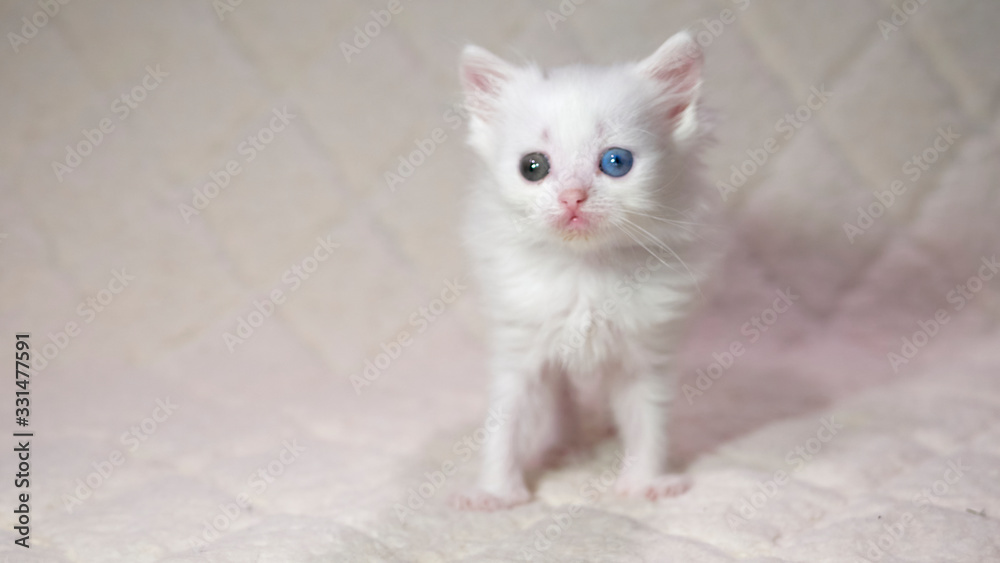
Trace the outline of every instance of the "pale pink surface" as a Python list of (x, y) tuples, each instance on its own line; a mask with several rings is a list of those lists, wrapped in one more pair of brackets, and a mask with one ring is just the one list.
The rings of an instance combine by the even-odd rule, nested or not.
[[(892, 2), (754, 2), (707, 45), (706, 103), (717, 113), (719, 143), (705, 158), (714, 184), (772, 136), (781, 147), (726, 203), (729, 229), (720, 243), (725, 265), (710, 284), (681, 359), (688, 385), (736, 340), (747, 350), (691, 404), (680, 394), (673, 433), (678, 463), (694, 475), (696, 487), (680, 499), (651, 505), (601, 497), (540, 553), (532, 546), (565, 503), (581, 502), (580, 485), (610, 464), (614, 443), (605, 444), (595, 458), (542, 477), (537, 504), (499, 515), (463, 514), (444, 508), (447, 492), (472, 480), (475, 463), (458, 457), (452, 445), (477, 429), (485, 412), (484, 329), (471, 286), (427, 325), (412, 321), (466, 271), (455, 234), (471, 158), (447, 113), (456, 96), (455, 60), (462, 43), (472, 40), (502, 55), (522, 53), (547, 64), (638, 59), (682, 26), (700, 31), (731, 2), (586, 2), (553, 30), (545, 18), (556, 2), (410, 3), (348, 64), (341, 49), (384, 3), (244, 3), (220, 21), (209, 2), (70, 2), (23, 47), (1, 49), (0, 218), (0, 325), (9, 343), (15, 331), (31, 331), (37, 349), (72, 321), (83, 328), (32, 382), (32, 550), (13, 547), (12, 486), (0, 489), (0, 554), (11, 561), (270, 561), (339, 560), (436, 561), (541, 559), (730, 561), (853, 561), (908, 509), (915, 493), (939, 480), (949, 461), (960, 457), (973, 468), (889, 549), (903, 561), (999, 561), (1000, 435), (1000, 279), (990, 280), (961, 313), (946, 296), (1000, 250), (1000, 52), (995, 39), (1000, 5), (986, 0), (928, 3), (886, 39), (876, 23), (892, 15)], [(847, 428), (744, 528), (730, 528), (725, 515), (785, 463), (785, 452), (813, 436), (827, 407)], [(305, 448), (203, 552), (192, 552), (189, 540), (248, 488), (248, 476), (273, 462), (290, 439)], [(127, 450), (120, 437), (168, 398), (179, 407), (71, 513), (65, 499), (115, 450)], [(908, 189), (851, 245), (841, 226), (898, 178)], [(951, 321), (897, 374), (886, 357), (941, 308)], [(403, 524), (392, 509), (448, 460), (459, 462), (457, 473)], [(222, 337), (276, 288), (288, 299), (231, 354)], [(116, 127), (59, 183), (51, 165), (106, 116)], [(189, 223), (177, 210), (233, 158), (241, 173)], [(753, 345), (740, 329), (787, 287), (802, 297)], [(410, 342), (377, 380), (357, 395), (349, 379), (406, 330)], [(446, 138), (393, 192), (383, 177), (437, 127)], [(111, 110), (115, 98), (140, 83), (149, 64), (169, 73), (123, 121)], [(902, 167), (949, 126), (961, 136), (913, 183)], [(102, 290), (122, 267), (137, 278), (88, 324), (77, 305)], [(285, 105), (295, 117), (252, 162), (238, 148)], [(775, 126), (823, 84), (832, 96), (789, 140)], [(339, 245), (295, 291), (281, 277), (328, 236)], [(4, 32), (41, 9), (30, 1), (0, 6)], [(0, 417), (11, 430), (14, 400), (7, 395)]]

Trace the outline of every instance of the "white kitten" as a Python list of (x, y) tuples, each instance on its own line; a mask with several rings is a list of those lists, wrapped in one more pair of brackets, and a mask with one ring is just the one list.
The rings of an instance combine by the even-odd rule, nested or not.
[(574, 65), (545, 72), (534, 66), (516, 67), (478, 47), (468, 46), (461, 55), (460, 76), (470, 115), (470, 143), (485, 167), (482, 179), (474, 190), (467, 236), (492, 322), (492, 408), (508, 415), (505, 423), (487, 439), (479, 488), (455, 498), (459, 508), (496, 509), (530, 501), (524, 474), (552, 448), (574, 444), (576, 401), (582, 393), (602, 397), (607, 402), (632, 463), (617, 480), (619, 493), (652, 498), (680, 494), (689, 486), (685, 478), (667, 473), (667, 406), (674, 394), (673, 358), (677, 332), (697, 282), (687, 265), (707, 190), (697, 176), (697, 154), (703, 135), (696, 108), (703, 58), (697, 43), (687, 33), (678, 33), (642, 62), (603, 68)]

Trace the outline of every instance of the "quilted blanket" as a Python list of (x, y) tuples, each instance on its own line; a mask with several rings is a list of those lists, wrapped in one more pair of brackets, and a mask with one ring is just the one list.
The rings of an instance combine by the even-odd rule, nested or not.
[[(0, 561), (15, 563), (571, 561), (1000, 562), (1000, 66), (1000, 4), (991, 0), (701, 1), (310, 2), (21, 0), (0, 5), (0, 122), (0, 334), (8, 377), (0, 393), (0, 425), (8, 433), (0, 454)], [(487, 412), (485, 328), (457, 235), (471, 162), (457, 100), (456, 56), (466, 41), (545, 64), (639, 60), (681, 27), (690, 29), (707, 53), (703, 107), (713, 116), (715, 143), (705, 155), (706, 171), (725, 215), (717, 245), (723, 264), (708, 283), (684, 345), (671, 431), (673, 463), (694, 480), (688, 494), (652, 503), (618, 498), (612, 486), (629, 459), (613, 436), (531, 480), (536, 500), (507, 512), (467, 513), (449, 508), (449, 494), (473, 482), (480, 447), (502, 414)]]

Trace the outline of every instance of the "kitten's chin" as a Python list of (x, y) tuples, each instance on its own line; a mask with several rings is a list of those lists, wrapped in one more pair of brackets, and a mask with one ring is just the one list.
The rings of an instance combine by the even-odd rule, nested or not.
[(575, 215), (561, 218), (552, 225), (552, 231), (560, 241), (577, 249), (585, 249), (600, 246), (604, 238), (602, 229), (599, 221), (592, 217)]
[(560, 218), (557, 223), (557, 228), (562, 232), (567, 233), (586, 234), (593, 231), (595, 227), (593, 219), (589, 217), (581, 215), (572, 215), (572, 216)]

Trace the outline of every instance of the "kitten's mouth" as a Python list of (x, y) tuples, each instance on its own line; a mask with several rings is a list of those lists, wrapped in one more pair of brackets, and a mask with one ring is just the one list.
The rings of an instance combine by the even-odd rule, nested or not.
[(570, 212), (561, 216), (557, 222), (557, 227), (565, 239), (582, 238), (587, 238), (592, 235), (595, 229), (595, 222), (591, 216), (578, 212)]

